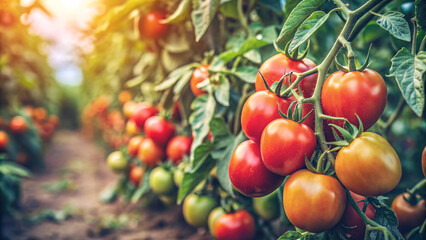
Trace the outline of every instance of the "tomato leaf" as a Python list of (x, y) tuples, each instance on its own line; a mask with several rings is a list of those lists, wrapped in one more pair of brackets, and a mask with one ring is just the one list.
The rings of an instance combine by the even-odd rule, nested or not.
[(175, 95), (176, 94), (179, 94), (187, 84), (190, 80), (192, 76), (193, 71), (188, 71), (180, 78), (174, 87), (173, 91)]
[(330, 15), (325, 13), (321, 11), (317, 11), (313, 13), (301, 24), (301, 25), (297, 30), (293, 39), (290, 44), (289, 48), (289, 52), (292, 52), (298, 47), (302, 44), (317, 30), (323, 25)]
[[(374, 207), (376, 211), (375, 216), (373, 220), (382, 226), (386, 227), (393, 236), (398, 240), (403, 240), (404, 239), (398, 229), (398, 221), (395, 212), (389, 207), (385, 204), (383, 200), (386, 199), (383, 197), (368, 197), (368, 201), (373, 204)], [(374, 231), (370, 233), (370, 239), (375, 240), (380, 239), (381, 235), (381, 233), (377, 231)]]
[(191, 15), (194, 28), (195, 28), (195, 33), (196, 41), (198, 42), (204, 34), (208, 28), (218, 9), (220, 5), (220, 0), (203, 0), (197, 4)]
[(287, 231), (287, 232), (283, 234), (283, 235), (278, 238), (278, 240), (296, 240), (301, 238), (302, 236), (302, 234), (298, 232), (294, 231)]
[(422, 29), (426, 31), (426, 5), (423, 0), (415, 0), (415, 11), (416, 19), (418, 24)]
[(254, 84), (256, 80), (256, 76), (258, 71), (258, 68), (253, 66), (245, 66), (238, 68), (233, 72), (229, 72), (232, 74), (236, 76), (245, 82), (249, 83)]
[(325, 0), (304, 0), (298, 4), (291, 12), (284, 24), (277, 40), (276, 41), (277, 43), (286, 42), (290, 39), (291, 35), (295, 32), (297, 26), (299, 26), (305, 19), (309, 15), (316, 10), (323, 4)]
[(182, 0), (179, 4), (176, 10), (172, 14), (162, 21), (162, 23), (177, 23), (181, 22), (186, 19), (189, 14), (189, 12), (191, 8), (191, 0)]
[(408, 41), (410, 41), (410, 33), (409, 26), (407, 22), (404, 18), (404, 14), (399, 12), (391, 11), (386, 13), (377, 19), (377, 24), (381, 27), (386, 30), (395, 37), (401, 40)]
[(238, 49), (232, 49), (224, 52), (219, 55), (219, 59), (221, 59), (225, 63), (233, 59), (238, 56), (240, 56), (253, 49), (259, 48), (267, 45), (273, 43), (271, 42), (266, 40), (254, 38), (250, 38), (245, 41), (242, 44)]
[(209, 124), (214, 115), (216, 106), (216, 102), (212, 94), (210, 93), (199, 97), (195, 99), (191, 105), (191, 109), (194, 110), (189, 119), (189, 122), (194, 133), (195, 137), (191, 147), (190, 163), (194, 162), (194, 150), (203, 142), (204, 138), (208, 135), (209, 129)]
[(406, 48), (402, 48), (392, 59), (392, 64), (388, 76), (393, 76), (396, 80), (401, 91), (403, 96), (408, 104), (418, 116), (421, 116), (424, 108), (425, 99), (424, 92), (424, 83), (423, 79), (426, 71), (426, 52), (422, 51), (415, 56), (412, 55)]
[(426, 239), (426, 233), (424, 230), (421, 234), (420, 230), (422, 226), (417, 226), (419, 227), (414, 228), (409, 234), (406, 239), (407, 240), (421, 240)]
[(158, 85), (153, 89), (156, 91), (160, 91), (165, 90), (171, 87), (172, 86), (186, 74), (190, 71), (192, 76), (191, 68), (191, 64), (189, 64), (178, 68), (173, 71)]
[(266, 7), (270, 9), (279, 14), (283, 12), (283, 6), (280, 0), (260, 0), (259, 2)]
[(230, 93), (230, 89), (231, 87), (228, 79), (223, 75), (219, 75), (219, 78), (220, 84), (214, 88), (214, 93), (215, 97), (218, 102), (219, 103), (224, 106), (229, 106)]
[(285, 15), (286, 20), (287, 19), (291, 12), (302, 0), (287, 0), (285, 3), (284, 11)]
[(183, 178), (181, 187), (179, 189), (177, 201), (179, 205), (189, 193), (203, 180), (207, 177), (216, 164), (215, 160), (210, 156), (212, 155), (208, 155), (205, 159), (200, 167), (199, 167), (197, 171), (190, 173), (192, 172), (185, 172)]

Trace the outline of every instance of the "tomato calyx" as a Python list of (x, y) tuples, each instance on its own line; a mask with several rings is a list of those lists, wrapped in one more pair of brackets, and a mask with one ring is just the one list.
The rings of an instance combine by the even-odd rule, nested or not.
[[(328, 150), (321, 153), (321, 151), (315, 151), (312, 156), (309, 160), (305, 155), (305, 164), (308, 170), (315, 173), (320, 174), (322, 174), (330, 176), (334, 175), (335, 173), (332, 167), (332, 162), (328, 161), (326, 156), (330, 151)], [(316, 167), (314, 167), (313, 163), (315, 163), (316, 161)]]
[[(360, 118), (357, 114), (355, 114), (358, 120), (359, 126), (359, 128), (352, 124), (347, 120), (345, 120), (345, 123), (346, 129), (342, 127), (338, 126), (334, 124), (329, 124), (332, 128), (333, 135), (336, 140), (336, 141), (331, 142), (327, 142), (328, 145), (333, 145), (337, 146), (330, 151), (336, 151), (340, 149), (341, 147), (349, 145), (350, 143), (358, 137), (364, 132), (364, 128), (362, 122)], [(339, 132), (342, 136), (341, 138), (337, 132)]]
[(407, 198), (404, 193), (403, 198), (407, 203), (408, 203), (413, 206), (416, 206), (420, 200), (425, 198), (426, 192), (424, 189), (426, 189), (426, 179), (423, 179), (423, 180), (419, 182), (414, 186), (410, 189), (408, 189), (407, 188), (406, 193), (408, 193), (408, 197)]
[(371, 61), (369, 61), (370, 49), (371, 51), (372, 44), (370, 44), (370, 46), (368, 50), (365, 62), (361, 65), (357, 59), (356, 60), (356, 55), (353, 54), (352, 49), (348, 50), (348, 56), (347, 58), (344, 54), (344, 59), (346, 63), (346, 67), (338, 62), (337, 57), (334, 59), (336, 67), (341, 71), (346, 72), (358, 71), (361, 72), (365, 70), (371, 63)]
[(287, 114), (284, 114), (281, 110), (278, 104), (278, 107), (279, 113), (282, 118), (291, 120), (298, 123), (303, 123), (310, 115), (314, 110), (312, 110), (306, 114), (304, 117), (303, 114), (303, 102), (302, 102), (295, 101), (291, 103), (288, 109)]
[(276, 50), (276, 51), (284, 54), (290, 59), (296, 61), (301, 61), (307, 56), (309, 49), (310, 44), (310, 40), (308, 40), (307, 46), (304, 52), (300, 53), (299, 50), (300, 47), (295, 48), (292, 52), (289, 51), (289, 47), (291, 42), (289, 41), (286, 45), (284, 49), (285, 50), (281, 49), (275, 41), (273, 43)]

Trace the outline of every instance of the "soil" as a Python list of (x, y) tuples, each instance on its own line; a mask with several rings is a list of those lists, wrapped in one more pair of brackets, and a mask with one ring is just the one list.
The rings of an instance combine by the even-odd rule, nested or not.
[[(187, 239), (191, 240), (202, 239), (213, 239), (206, 230), (199, 230), (192, 228), (185, 223), (182, 217), (180, 206), (166, 207), (160, 204), (143, 208), (141, 204), (129, 205), (121, 201), (108, 204), (99, 202), (99, 193), (108, 186), (114, 185), (119, 176), (110, 171), (105, 164), (105, 152), (93, 142), (86, 139), (77, 132), (63, 130), (56, 133), (51, 143), (46, 149), (45, 160), (46, 168), (41, 172), (33, 173), (32, 177), (22, 182), (21, 217), (17, 218), (7, 217), (2, 224), (3, 232), (2, 239), (24, 240), (53, 239), (57, 240), (74, 239), (120, 239), (124, 240), (147, 239)], [(42, 218), (37, 223), (34, 218), (42, 216), (43, 212), (56, 213), (56, 221), (48, 218)], [(114, 230), (101, 226), (110, 226), (111, 221), (124, 222), (123, 226)], [(62, 183), (65, 187), (57, 189), (54, 188)], [(28, 221), (32, 215), (32, 221)]]

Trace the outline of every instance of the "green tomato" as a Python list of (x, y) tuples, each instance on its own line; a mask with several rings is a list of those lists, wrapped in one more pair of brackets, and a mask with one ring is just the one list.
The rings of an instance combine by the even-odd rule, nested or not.
[(211, 211), (217, 206), (217, 202), (212, 197), (208, 196), (199, 196), (195, 194), (189, 194), (185, 199), (183, 205), (183, 215), (185, 219), (188, 224), (194, 227), (207, 227), (208, 223), (208, 218)]
[(224, 209), (221, 207), (217, 207), (211, 211), (208, 218), (208, 225), (210, 232), (212, 235), (212, 236), (216, 237), (214, 231), (214, 225), (217, 219), (225, 213)]
[(157, 168), (153, 169), (150, 175), (149, 180), (149, 185), (153, 192), (159, 195), (167, 195), (171, 193), (175, 190), (175, 187), (172, 174), (168, 171), (161, 167), (155, 167)]
[(280, 205), (277, 193), (279, 192), (275, 191), (274, 192), (266, 196), (257, 198), (253, 198), (253, 207), (257, 215), (258, 215), (263, 219), (269, 221), (273, 220), (279, 217), (280, 213)]
[(107, 161), (108, 167), (113, 171), (117, 173), (123, 173), (127, 168), (128, 163), (127, 160), (123, 154), (119, 151), (116, 151), (109, 154), (106, 161)]
[(180, 164), (177, 169), (174, 171), (173, 178), (175, 185), (179, 187), (180, 189), (183, 179), (184, 175), (183, 168), (183, 166), (182, 168)]

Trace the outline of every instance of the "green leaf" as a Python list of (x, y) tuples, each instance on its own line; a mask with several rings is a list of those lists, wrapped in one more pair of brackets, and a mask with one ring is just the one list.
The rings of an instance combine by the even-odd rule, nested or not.
[(287, 0), (285, 3), (284, 11), (286, 19), (287, 17), (288, 19), (288, 17), (293, 9), (303, 0)]
[(182, 184), (180, 188), (179, 189), (177, 201), (179, 205), (189, 193), (192, 192), (197, 185), (206, 178), (208, 177), (210, 172), (216, 164), (216, 162), (212, 159), (210, 155), (209, 155), (198, 169), (197, 171), (191, 173), (189, 172), (185, 172), (182, 182)]
[(203, 165), (207, 158), (209, 158), (213, 147), (213, 143), (209, 142), (204, 142), (196, 147), (193, 152), (193, 156), (194, 156), (193, 160), (191, 163), (190, 167), (187, 172), (192, 173), (196, 172), (199, 168)]
[(116, 186), (110, 187), (112, 186), (108, 186), (101, 191), (99, 195), (99, 200), (103, 203), (110, 203), (116, 200), (118, 195), (118, 187)]
[(317, 11), (313, 13), (302, 23), (302, 24), (298, 29), (296, 32), (294, 37), (290, 44), (289, 48), (289, 52), (292, 52), (298, 47), (302, 44), (317, 30), (325, 23), (329, 16), (329, 14), (325, 14), (325, 13), (321, 11)]
[(217, 162), (217, 173), (219, 182), (225, 191), (226, 191), (233, 196), (232, 184), (229, 177), (228, 169), (230, 160), (235, 149), (240, 143), (246, 139), (242, 131), (237, 137), (233, 136), (223, 118), (215, 117), (210, 123), (210, 128), (214, 137), (215, 144), (212, 152), (212, 156)]
[(409, 26), (405, 19), (404, 18), (404, 14), (399, 12), (392, 11), (385, 13), (383, 16), (378, 18), (376, 22), (381, 27), (386, 30), (395, 37), (401, 40), (408, 41), (410, 41), (410, 33)]
[(259, 48), (267, 45), (272, 43), (272, 42), (265, 40), (254, 38), (250, 38), (245, 41), (242, 44), (238, 49), (234, 49), (226, 51), (219, 55), (219, 58), (225, 63), (235, 58), (236, 57), (240, 56), (253, 49)]
[(176, 10), (169, 16), (165, 19), (160, 22), (164, 23), (179, 23), (186, 19), (189, 14), (189, 12), (191, 8), (191, 0), (182, 0), (179, 4)]
[(424, 2), (424, 0), (415, 0), (415, 11), (416, 19), (418, 24), (422, 29), (426, 31), (426, 5)]
[(280, 0), (259, 0), (260, 3), (266, 7), (270, 9), (279, 14), (283, 12), (283, 8), (282, 4)]
[(297, 26), (299, 26), (304, 20), (309, 15), (316, 10), (323, 4), (325, 0), (304, 0), (298, 4), (291, 12), (284, 24), (278, 38), (276, 42), (279, 43), (283, 42), (287, 42), (295, 31)]
[(256, 76), (258, 71), (258, 68), (253, 66), (245, 66), (238, 68), (233, 72), (230, 73), (236, 76), (242, 80), (248, 83), (254, 84), (256, 80)]
[(195, 28), (195, 33), (196, 41), (198, 42), (204, 34), (208, 28), (218, 9), (220, 5), (220, 0), (202, 0), (202, 1), (198, 3), (194, 10), (193, 10), (191, 15), (194, 28)]
[(220, 84), (214, 88), (214, 94), (216, 99), (221, 105), (225, 106), (229, 106), (230, 92), (230, 84), (228, 79), (223, 75), (219, 75), (219, 78)]
[(193, 162), (194, 160), (194, 150), (203, 142), (204, 138), (208, 135), (209, 129), (209, 124), (214, 115), (216, 106), (216, 102), (212, 94), (210, 93), (205, 95), (204, 95), (197, 98), (192, 102), (191, 107), (193, 111), (189, 119), (189, 122), (194, 133), (195, 137), (191, 147), (191, 152), (190, 161)]
[(302, 234), (298, 232), (294, 231), (287, 231), (287, 232), (283, 234), (283, 235), (278, 238), (278, 240), (296, 240), (301, 238), (302, 236)]
[(406, 239), (407, 240), (422, 240), (426, 239), (426, 233), (424, 230), (421, 234), (420, 231), (420, 230), (422, 226), (417, 226), (419, 227), (414, 228), (409, 234)]
[(426, 52), (422, 51), (415, 56), (412, 55), (406, 48), (402, 48), (392, 59), (392, 63), (388, 77), (389, 76), (393, 76), (396, 80), (401, 91), (403, 96), (409, 105), (418, 116), (421, 116), (424, 108), (425, 99), (424, 92), (424, 83), (423, 78), (426, 71)]
[(192, 76), (193, 71), (188, 71), (181, 77), (174, 87), (173, 91), (175, 95), (181, 93), (182, 90), (187, 84), (190, 80)]
[[(177, 81), (181, 79), (182, 75), (183, 76), (191, 70), (191, 65), (189, 64), (178, 68), (173, 71), (158, 85), (153, 89), (156, 91), (162, 91), (167, 89), (174, 85)], [(192, 71), (191, 74), (192, 76)]]
[(0, 173), (6, 175), (14, 175), (20, 177), (29, 177), (30, 175), (30, 173), (25, 169), (18, 165), (11, 163), (2, 163), (0, 166)]
[[(398, 229), (398, 221), (395, 212), (383, 202), (383, 198), (378, 197), (380, 198), (369, 197), (368, 200), (371, 204), (372, 203), (376, 211), (375, 215), (373, 220), (382, 226), (386, 227), (397, 240), (402, 240), (404, 239)], [(379, 239), (380, 235), (378, 231), (373, 231), (370, 235), (370, 239), (375, 240)]]

